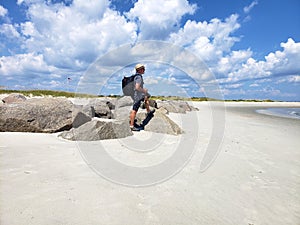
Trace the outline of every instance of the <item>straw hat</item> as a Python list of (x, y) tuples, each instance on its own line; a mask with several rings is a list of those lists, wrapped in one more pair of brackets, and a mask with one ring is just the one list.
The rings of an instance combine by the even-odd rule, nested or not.
[(137, 64), (135, 67), (136, 70), (140, 68), (145, 67), (143, 64)]

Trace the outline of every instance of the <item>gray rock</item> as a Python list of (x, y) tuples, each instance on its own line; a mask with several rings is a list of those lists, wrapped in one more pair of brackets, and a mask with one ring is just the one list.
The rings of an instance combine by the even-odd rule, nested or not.
[(113, 111), (112, 109), (113, 117), (114, 118), (120, 120), (124, 120), (129, 121), (129, 117), (131, 109), (132, 109), (133, 101), (131, 97), (129, 96), (124, 96), (120, 98), (116, 101), (115, 109)]
[(107, 99), (106, 102), (107, 107), (108, 106), (110, 110), (114, 110), (115, 109), (115, 105), (117, 100), (115, 99)]
[(94, 141), (108, 139), (113, 139), (122, 138), (133, 135), (133, 134), (129, 127), (128, 121), (122, 120), (106, 120), (96, 119), (96, 118), (89, 122), (88, 122), (77, 128), (73, 128), (69, 131), (66, 131), (60, 134), (59, 136), (66, 139), (76, 141)]
[(73, 120), (72, 127), (76, 128), (79, 127), (87, 122), (91, 121), (91, 118), (87, 116), (87, 115), (82, 112), (77, 112), (73, 118)]
[[(149, 106), (153, 108), (157, 108), (155, 109), (159, 108), (157, 106), (157, 102), (155, 100), (151, 99), (149, 99)], [(145, 104), (143, 101), (142, 106), (141, 108), (145, 109), (146, 107), (145, 108)]]
[(111, 110), (115, 109), (115, 105), (114, 104), (110, 102), (106, 102), (106, 104), (110, 110)]
[(5, 104), (0, 106), (0, 131), (23, 132), (46, 132), (51, 133), (70, 129), (72, 126), (72, 114), (73, 104), (69, 100), (62, 98), (42, 98), (40, 99), (30, 99), (23, 102), (14, 103), (10, 104)]
[(99, 100), (105, 103), (109, 108), (111, 110), (115, 109), (116, 101), (117, 103), (117, 98), (103, 97), (101, 98), (99, 98)]
[(168, 110), (163, 107), (161, 107), (157, 109), (156, 112), (159, 112), (164, 114), (168, 114)]
[(168, 112), (175, 113), (185, 113), (189, 111), (191, 111), (198, 110), (194, 107), (192, 107), (187, 103), (189, 102), (181, 101), (160, 101), (157, 103), (158, 107), (159, 108), (163, 108), (167, 110)]
[[(169, 134), (174, 135), (178, 135), (183, 133), (183, 130), (173, 121), (165, 114), (160, 112), (161, 111), (156, 111), (154, 114), (154, 116), (147, 125), (146, 125), (144, 129), (145, 131), (149, 131), (159, 133)], [(146, 113), (138, 113), (136, 119), (137, 117), (137, 123), (140, 124), (146, 117)]]
[(84, 105), (84, 107), (83, 105), (81, 111), (85, 114), (91, 118), (95, 117), (95, 110), (93, 106), (88, 105)]
[(103, 100), (104, 99), (93, 99), (85, 106), (88, 107), (93, 107), (95, 114), (94, 116), (96, 117), (103, 118), (112, 119), (113, 117), (110, 107), (114, 107), (113, 106), (112, 104), (108, 104), (108, 102)]
[(72, 118), (73, 122), (72, 123), (72, 127), (76, 128), (82, 125), (87, 122), (91, 121), (93, 112), (91, 107), (88, 108), (83, 106), (74, 105), (72, 114)]
[(117, 108), (114, 110), (113, 111), (113, 118), (120, 120), (126, 120), (126, 118), (129, 122), (129, 118), (130, 112), (132, 108), (132, 106), (124, 106), (126, 107)]
[(157, 106), (157, 102), (155, 100), (151, 99), (149, 99), (149, 105), (154, 108), (159, 108)]
[(199, 111), (199, 109), (195, 107), (190, 105), (191, 111)]
[(11, 94), (8, 96), (2, 99), (2, 102), (8, 104), (17, 102), (21, 102), (26, 101), (26, 97), (23, 95), (18, 93), (15, 93)]
[(158, 108), (163, 108), (167, 110), (168, 112), (175, 113), (186, 113), (186, 110), (185, 109), (180, 107), (176, 101), (162, 101), (158, 103)]
[(119, 108), (127, 106), (131, 106), (133, 105), (133, 101), (131, 97), (129, 96), (124, 96), (120, 98), (116, 101), (116, 108)]

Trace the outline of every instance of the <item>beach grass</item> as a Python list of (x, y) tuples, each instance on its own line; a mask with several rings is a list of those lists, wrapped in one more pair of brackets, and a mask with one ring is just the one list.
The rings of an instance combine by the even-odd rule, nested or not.
[(76, 97), (89, 98), (93, 98), (98, 97), (100, 96), (90, 94), (78, 93), (62, 91), (46, 90), (0, 90), (0, 94), (4, 94), (19, 93), (24, 95), (25, 96), (43, 96), (62, 97)]

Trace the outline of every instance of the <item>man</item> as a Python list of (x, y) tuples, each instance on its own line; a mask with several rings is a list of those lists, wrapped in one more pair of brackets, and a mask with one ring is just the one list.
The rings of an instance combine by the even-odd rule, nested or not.
[(143, 87), (144, 84), (142, 75), (145, 73), (145, 66), (142, 64), (138, 64), (135, 66), (136, 74), (136, 75), (134, 79), (134, 87), (133, 106), (130, 115), (130, 127), (132, 131), (138, 131), (141, 129), (139, 128), (134, 126), (134, 123), (137, 112), (140, 106), (143, 101), (145, 102), (145, 106), (148, 114), (153, 114), (155, 110), (150, 110), (149, 104), (149, 100), (150, 94), (149, 94), (147, 89)]

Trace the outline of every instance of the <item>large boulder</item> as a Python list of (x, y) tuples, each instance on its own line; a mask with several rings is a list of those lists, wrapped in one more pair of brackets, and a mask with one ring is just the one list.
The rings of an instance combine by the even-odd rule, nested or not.
[(94, 141), (108, 139), (115, 139), (122, 138), (133, 135), (132, 131), (130, 130), (129, 125), (127, 120), (114, 120), (100, 119), (94, 118), (92, 121), (88, 122), (77, 128), (73, 128), (69, 131), (62, 132), (59, 136), (65, 139), (76, 141)]
[(114, 119), (121, 120), (125, 120), (129, 121), (129, 117), (131, 109), (132, 109), (133, 103), (133, 99), (129, 96), (124, 96), (120, 98), (115, 102), (115, 107), (113, 111), (112, 109), (113, 117)]
[(130, 113), (132, 109), (132, 106), (124, 106), (126, 107), (117, 108), (114, 110), (113, 111), (113, 118), (120, 120), (126, 119), (129, 120)]
[(7, 104), (19, 102), (22, 102), (26, 100), (26, 97), (24, 95), (17, 93), (13, 93), (2, 99), (2, 102)]
[[(145, 126), (144, 129), (145, 131), (149, 131), (159, 133), (169, 134), (174, 135), (178, 135), (183, 133), (183, 130), (173, 121), (165, 114), (160, 112), (161, 111), (156, 111), (154, 115), (150, 120)], [(136, 117), (137, 119), (137, 124), (142, 124), (145, 119), (147, 114), (145, 113), (139, 112)]]
[[(149, 106), (153, 108), (157, 108), (156, 109), (158, 108), (156, 100), (150, 99), (149, 100)], [(146, 106), (144, 102), (143, 102), (141, 107), (144, 109), (146, 108)]]
[(119, 108), (127, 106), (132, 106), (133, 104), (133, 99), (129, 96), (124, 96), (120, 98), (116, 101), (116, 106), (115, 104), (116, 109)]
[(73, 104), (68, 100), (64, 98), (43, 98), (39, 99), (29, 99), (23, 102), (0, 105), (0, 131), (25, 132), (46, 132), (51, 133), (70, 129), (73, 123), (72, 114)]
[(82, 125), (87, 122), (91, 121), (91, 120), (94, 116), (94, 112), (92, 107), (88, 107), (84, 106), (74, 105), (72, 113), (72, 121), (73, 119), (72, 126), (76, 128)]
[(105, 101), (105, 99), (93, 99), (84, 107), (92, 107), (94, 111), (95, 114), (93, 115), (96, 117), (103, 118), (112, 119), (113, 117), (111, 110), (115, 106), (109, 101)]
[(163, 108), (167, 110), (168, 112), (175, 113), (183, 113), (183, 114), (189, 111), (193, 111), (198, 110), (198, 109), (194, 107), (189, 105), (188, 102), (184, 101), (158, 101), (157, 103), (157, 107), (159, 108)]
[(181, 106), (177, 101), (159, 101), (158, 104), (158, 108), (163, 108), (167, 110), (168, 112), (175, 113), (186, 113), (186, 108), (182, 107)]

